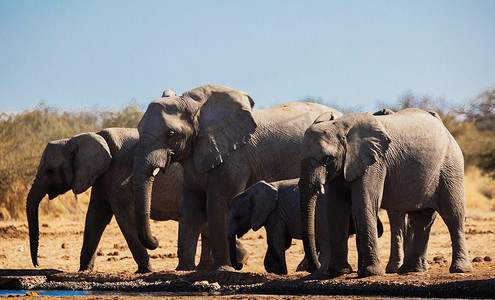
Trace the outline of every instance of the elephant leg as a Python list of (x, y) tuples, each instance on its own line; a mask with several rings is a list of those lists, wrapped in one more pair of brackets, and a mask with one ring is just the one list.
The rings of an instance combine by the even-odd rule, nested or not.
[(351, 216), (351, 198), (349, 193), (336, 184), (329, 185), (327, 194), (328, 200), (328, 212), (327, 210), (329, 233), (329, 249), (330, 255), (328, 265), (328, 274), (332, 277), (344, 274), (352, 273), (352, 268), (348, 262), (348, 237), (349, 223)]
[(459, 174), (458, 176), (447, 176), (441, 181), (442, 186), (439, 198), (439, 209), (438, 211), (449, 230), (452, 244), (452, 262), (449, 271), (452, 273), (456, 273), (471, 272), (473, 269), (469, 258), (465, 235), (465, 198), (463, 180), (463, 174)]
[(213, 264), (214, 263), (211, 251), (209, 234), (208, 230), (208, 226), (205, 222), (202, 232), (201, 230), (201, 254), (199, 264), (197, 265), (197, 269), (200, 270), (206, 270), (210, 268)]
[(118, 225), (128, 245), (132, 255), (134, 259), (138, 266), (136, 273), (145, 273), (152, 272), (153, 270), (150, 263), (150, 259), (147, 250), (140, 241), (137, 233), (135, 220), (133, 212), (131, 208), (131, 203), (124, 204), (121, 200), (120, 203), (118, 201), (114, 201), (113, 209), (115, 213), (115, 217)]
[(207, 218), (210, 232), (214, 233), (210, 237), (211, 243), (210, 243), (212, 250), (212, 255), (214, 259), (214, 263), (211, 269), (213, 270), (234, 271), (230, 263), (230, 255), (228, 251), (227, 228), (227, 218), (229, 202), (229, 196), (224, 195), (210, 196), (210, 191), (207, 202)]
[(244, 190), (246, 183), (242, 178), (249, 178), (243, 175), (241, 171), (234, 174), (221, 168), (215, 168), (209, 174), (207, 190), (207, 200), (206, 204), (207, 212), (207, 220), (209, 228), (212, 253), (214, 259), (214, 263), (210, 270), (227, 271), (235, 271), (231, 265), (227, 234), (228, 224), (228, 214), (231, 198)]
[(85, 227), (83, 240), (83, 244), (80, 257), (80, 267), (79, 271), (93, 270), (96, 256), (96, 252), (99, 242), (104, 231), (109, 222), (111, 221), (113, 214), (112, 210), (109, 204), (98, 195), (98, 188), (93, 188), (85, 222)]
[(205, 203), (203, 197), (192, 191), (184, 189), (183, 192), (179, 207), (179, 218), (178, 241), (178, 253), (179, 263), (176, 270), (196, 270), (195, 258), (199, 234), (205, 225), (206, 219), (206, 215), (204, 207)]
[(284, 275), (288, 273), (286, 264), (285, 253), (286, 249), (290, 246), (290, 236), (287, 242), (287, 234), (285, 224), (280, 224), (274, 228), (270, 228), (270, 230), (267, 230), (267, 242), (268, 246), (267, 250), (267, 254), (265, 257), (264, 264), (266, 271), (270, 273), (274, 273), (280, 275)]
[(401, 274), (409, 272), (425, 272), (428, 270), (427, 253), (427, 248), (431, 227), (436, 217), (436, 212), (430, 209), (425, 210), (410, 212), (408, 214), (413, 232), (413, 238), (412, 243), (405, 260), (402, 266), (399, 268), (398, 273)]
[(404, 257), (406, 257), (409, 252), (409, 250), (411, 247), (414, 234), (413, 230), (410, 223), (410, 220), (407, 213), (406, 212), (404, 220), (405, 224), (403, 239), (404, 243), (403, 245)]
[(381, 200), (383, 192), (383, 176), (378, 172), (368, 169), (366, 178), (359, 178), (352, 188), (352, 211), (356, 232), (356, 241), (358, 248), (359, 265), (358, 272), (358, 277), (365, 277), (375, 275), (383, 275), (385, 272), (380, 262), (378, 236), (377, 224), (378, 214), (378, 210), (381, 204)]
[(398, 269), (402, 265), (404, 257), (404, 237), (406, 229), (406, 213), (404, 212), (387, 210), (387, 214), (389, 219), (391, 236), (390, 245), (390, 254), (388, 263), (386, 267), (386, 273), (397, 273)]
[(326, 219), (326, 215), (320, 222), (316, 221), (315, 227), (316, 235), (316, 243), (318, 254), (318, 260), (320, 264), (320, 268), (314, 272), (317, 274), (326, 274), (328, 271), (330, 256), (330, 238), (327, 217)]

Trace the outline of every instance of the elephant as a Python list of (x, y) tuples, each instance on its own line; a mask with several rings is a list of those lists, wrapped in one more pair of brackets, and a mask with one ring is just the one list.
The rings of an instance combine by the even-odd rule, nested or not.
[[(152, 270), (146, 248), (139, 241), (135, 227), (133, 194), (131, 185), (120, 185), (131, 173), (135, 149), (138, 142), (138, 129), (122, 128), (110, 128), (94, 133), (86, 133), (48, 143), (42, 155), (36, 176), (28, 195), (26, 205), (29, 229), (31, 256), (34, 267), (38, 265), (38, 241), (39, 235), (38, 212), (39, 204), (46, 194), (52, 199), (72, 189), (75, 194), (79, 194), (92, 187), (91, 195), (85, 223), (84, 238), (80, 259), (80, 271), (93, 269), (98, 244), (104, 230), (114, 215), (138, 266), (138, 273), (148, 272)], [(178, 211), (183, 182), (183, 168), (175, 162), (162, 174), (156, 176), (156, 186), (153, 192), (151, 204), (151, 218), (155, 220), (178, 220)], [(213, 262), (209, 247), (207, 230), (202, 233), (202, 248), (200, 268), (208, 268)], [(245, 260), (244, 249), (239, 244), (240, 260)]]
[[(411, 245), (413, 233), (407, 213), (399, 211), (388, 210), (387, 213), (390, 223), (391, 238), (390, 247), (390, 253), (389, 260), (385, 269), (387, 273), (397, 273)], [(393, 110), (387, 108), (383, 108), (373, 113), (373, 116), (380, 116), (394, 114)], [(430, 114), (443, 122), (440, 116), (437, 112), (430, 110), (425, 110)], [(423, 257), (418, 258), (426, 263), (426, 251)], [(436, 211), (432, 217), (433, 221), (436, 217)]]
[(162, 97), (150, 103), (138, 126), (140, 138), (134, 162), (133, 179), (138, 235), (144, 246), (151, 250), (158, 246), (158, 241), (152, 234), (149, 224), (150, 198), (154, 174), (164, 169), (172, 162), (179, 162), (184, 167), (184, 180), (183, 197), (180, 204), (178, 243), (179, 264), (176, 270), (195, 270), (194, 259), (195, 247), (188, 246), (197, 242), (199, 232), (206, 220), (210, 232), (211, 246), (214, 263), (210, 269), (217, 270), (233, 271), (230, 261), (227, 233), (227, 217), (230, 200), (249, 186), (260, 180), (273, 181), (297, 177), (299, 173), (299, 165), (294, 163), (299, 158), (299, 146), (305, 130), (317, 116), (326, 111), (337, 117), (341, 116), (340, 112), (320, 104), (310, 103), (292, 103), (280, 105), (269, 109), (253, 110), (254, 100), (244, 92), (230, 88), (216, 85), (206, 85), (187, 91), (181, 96)]
[(334, 276), (353, 272), (347, 260), (347, 234), (350, 211), (356, 228), (359, 259), (358, 266), (358, 276), (365, 277), (384, 273), (379, 257), (376, 224), (376, 216), (380, 207), (390, 210), (407, 212), (413, 232), (412, 243), (404, 262), (398, 273), (427, 271), (426, 253), (429, 235), (436, 211), (441, 215), (450, 232), (453, 250), (450, 272), (468, 272), (473, 270), (469, 260), (464, 229), (465, 223), (464, 165), (462, 152), (453, 137), (438, 118), (420, 109), (408, 108), (392, 114), (375, 117), (369, 113), (348, 114), (337, 119), (323, 113), (306, 131), (301, 146), (301, 171), (299, 180), (303, 242), (309, 265), (312, 270), (316, 269), (317, 261), (314, 232), (314, 220), (316, 196), (321, 185), (327, 182), (329, 203), (328, 218), (331, 231), (329, 275)]
[[(241, 237), (251, 229), (256, 231), (263, 226), (266, 231), (268, 248), (265, 256), (264, 265), (267, 272), (278, 274), (287, 274), (285, 251), (290, 247), (292, 239), (302, 239), (300, 216), (299, 192), (297, 186), (299, 178), (268, 183), (263, 180), (256, 183), (232, 199), (228, 217), (228, 237), (232, 240), (235, 236)], [(329, 232), (327, 216), (327, 202), (326, 193), (324, 192), (318, 195), (315, 213), (315, 224), (317, 248), (320, 252), (318, 258), (321, 272), (326, 272), (329, 260)], [(306, 260), (304, 259), (299, 265), (297, 270), (306, 270)], [(383, 233), (383, 227), (381, 222), (378, 218), (378, 232), (380, 237)], [(349, 235), (354, 234), (354, 227), (350, 222)], [(232, 263), (238, 262), (236, 257), (231, 257)], [(235, 253), (236, 249), (230, 249), (231, 253)]]
[[(292, 239), (301, 239), (301, 228), (299, 215), (299, 192), (293, 190), (297, 187), (298, 178), (268, 183), (263, 180), (256, 183), (232, 199), (228, 217), (228, 236), (229, 240), (237, 237), (241, 237), (251, 229), (257, 232), (262, 226), (266, 229), (268, 246), (264, 261), (265, 270), (270, 273), (280, 274), (287, 274), (287, 268), (285, 256), (285, 251), (290, 247)], [(327, 200), (322, 196), (316, 207), (316, 226), (317, 246), (320, 250), (319, 257), (320, 266), (326, 266), (329, 256), (328, 228), (325, 208)], [(236, 259), (232, 254), (231, 259), (233, 264)]]

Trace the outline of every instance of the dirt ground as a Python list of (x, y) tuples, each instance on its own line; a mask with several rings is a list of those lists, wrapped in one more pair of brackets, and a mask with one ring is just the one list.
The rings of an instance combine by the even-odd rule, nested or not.
[[(495, 283), (495, 211), (468, 211), (466, 223), (467, 241), (471, 260), (476, 258), (480, 262), (473, 262), (474, 272), (467, 274), (448, 274), (451, 257), (451, 246), (449, 232), (440, 217), (434, 222), (429, 244), (428, 257), (430, 268), (428, 274), (419, 274), (413, 279), (424, 284), (432, 284), (444, 282), (466, 280), (483, 280)], [(83, 240), (84, 218), (72, 219), (45, 219), (40, 215), (40, 236), (39, 261), (42, 269), (53, 269), (76, 274), (79, 266), (79, 256)], [(113, 219), (105, 231), (100, 243), (94, 271), (99, 272), (99, 279), (120, 277), (124, 279), (135, 276), (133, 272), (138, 269), (116, 223)], [(14, 269), (18, 272), (33, 270), (30, 255), (27, 222), (11, 222), (1, 221), (0, 226), (0, 273), (5, 274)], [(268, 279), (283, 280), (294, 280), (308, 275), (308, 273), (294, 271), (304, 255), (302, 242), (296, 239), (286, 253), (289, 275), (285, 276), (268, 275), (264, 270), (263, 261), (266, 249), (266, 235), (263, 228), (256, 232), (250, 231), (241, 240), (251, 256), (241, 272), (255, 273)], [(160, 242), (160, 246), (155, 251), (149, 251), (155, 272), (173, 271), (177, 265), (177, 235), (178, 223), (173, 221), (157, 222), (152, 222), (153, 232)], [(388, 260), (390, 245), (390, 237), (389, 224), (386, 214), (383, 210), (380, 215), (385, 231), (380, 240), (381, 260), (384, 268)], [(389, 274), (368, 279), (357, 279), (347, 276), (346, 281), (358, 280), (364, 282), (399, 282), (410, 279), (409, 275)], [(349, 239), (350, 254), (349, 259), (353, 269), (357, 270), (357, 255), (354, 236)]]

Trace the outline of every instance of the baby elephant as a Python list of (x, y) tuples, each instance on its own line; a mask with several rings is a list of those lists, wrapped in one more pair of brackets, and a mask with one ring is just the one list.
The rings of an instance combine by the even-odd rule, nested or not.
[[(264, 181), (260, 181), (253, 185), (245, 191), (234, 198), (231, 203), (228, 219), (229, 225), (228, 230), (229, 242), (236, 237), (241, 237), (252, 228), (255, 232), (263, 225), (266, 230), (268, 247), (264, 262), (265, 268), (267, 272), (279, 274), (287, 274), (285, 251), (290, 247), (292, 239), (302, 239), (300, 220), (299, 192), (295, 190), (299, 179), (286, 180), (268, 183)], [(327, 199), (326, 194), (323, 190), (318, 196), (316, 207), (315, 219), (317, 247), (319, 248), (319, 261), (321, 265), (320, 269), (325, 272), (328, 266), (329, 254), (329, 241), (328, 220), (326, 215)], [(236, 248), (231, 247), (231, 259), (234, 264), (237, 260), (232, 252)], [(354, 227), (350, 225), (349, 233), (354, 234)], [(383, 232), (382, 224), (378, 221), (379, 231)], [(242, 266), (236, 266), (238, 270)], [(304, 260), (300, 265), (304, 265)]]
[[(251, 229), (255, 231), (264, 226), (266, 230), (268, 247), (264, 261), (264, 265), (267, 272), (279, 274), (287, 274), (285, 251), (290, 247), (292, 238), (302, 239), (299, 210), (299, 192), (294, 191), (299, 179), (292, 179), (268, 183), (260, 180), (242, 193), (233, 198), (228, 215), (228, 231), (229, 241), (237, 236), (241, 237)], [(319, 260), (322, 265), (326, 265), (329, 256), (327, 252), (329, 248), (327, 219), (326, 214), (326, 197), (320, 194), (321, 199), (317, 202), (316, 215), (316, 232), (320, 253)], [(235, 262), (233, 255), (231, 250), (231, 260)]]

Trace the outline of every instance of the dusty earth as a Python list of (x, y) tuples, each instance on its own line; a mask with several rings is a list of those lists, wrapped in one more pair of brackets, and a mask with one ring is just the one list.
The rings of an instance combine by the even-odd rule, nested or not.
[[(134, 273), (137, 267), (114, 219), (108, 226), (100, 242), (94, 272), (78, 273), (79, 257), (83, 238), (84, 218), (70, 219), (45, 219), (40, 215), (40, 237), (39, 260), (41, 267), (36, 269), (31, 266), (27, 222), (0, 222), (0, 277), (23, 275), (34, 282), (40, 278), (45, 282), (43, 288), (60, 289), (66, 288), (112, 290), (111, 283), (123, 284), (126, 291), (181, 291), (180, 286), (186, 287), (183, 291), (190, 291), (192, 286), (197, 290), (211, 295), (216, 289), (210, 283), (218, 282), (221, 286), (220, 292), (230, 295), (215, 297), (237, 299), (255, 297), (247, 294), (274, 294), (263, 298), (289, 299), (291, 294), (354, 295), (353, 299), (361, 299), (360, 295), (370, 295), (436, 297), (484, 297), (495, 298), (495, 211), (468, 211), (466, 231), (471, 261), (475, 259), (480, 262), (473, 262), (474, 272), (466, 274), (450, 274), (448, 270), (451, 258), (451, 245), (448, 230), (439, 216), (434, 223), (430, 239), (428, 257), (430, 268), (428, 273), (399, 275), (391, 274), (362, 279), (356, 278), (356, 273), (332, 279), (318, 280), (306, 280), (308, 273), (294, 271), (304, 255), (301, 241), (294, 240), (286, 255), (289, 274), (284, 277), (266, 273), (262, 264), (266, 249), (266, 235), (263, 229), (249, 233), (241, 239), (250, 254), (249, 260), (240, 273), (196, 272), (179, 272), (173, 271), (177, 265), (177, 223), (173, 221), (152, 222), (153, 231), (160, 241), (160, 247), (150, 253), (155, 273), (143, 275)], [(387, 262), (390, 243), (390, 234), (386, 213), (382, 211), (379, 216), (384, 224), (385, 233), (380, 239), (381, 260), (384, 268)], [(356, 271), (357, 255), (354, 236), (349, 241), (351, 264)], [(113, 299), (123, 297), (110, 295), (102, 296), (79, 296), (81, 297)], [(67, 282), (74, 283), (72, 287), (66, 287)], [(8, 286), (2, 286), (0, 281), (0, 292)], [(313, 299), (321, 296), (306, 296)], [(209, 283), (199, 283), (205, 280)]]

